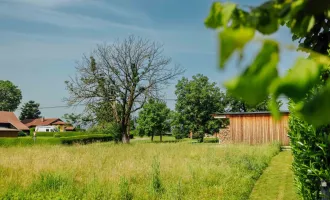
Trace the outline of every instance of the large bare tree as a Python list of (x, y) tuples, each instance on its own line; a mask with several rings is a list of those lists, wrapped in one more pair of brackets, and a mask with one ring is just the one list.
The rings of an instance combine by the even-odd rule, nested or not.
[(101, 103), (109, 103), (111, 108), (111, 112), (116, 122), (121, 125), (122, 139), (123, 143), (129, 143), (129, 129), (130, 117), (132, 113), (140, 109), (149, 98), (158, 98), (162, 90), (169, 85), (171, 81), (185, 71), (176, 65), (171, 68), (171, 59), (163, 55), (163, 45), (144, 39), (137, 37), (131, 36), (122, 41), (119, 40), (111, 45), (107, 44), (97, 45), (97, 48), (91, 53), (90, 57), (84, 55), (81, 61), (77, 63), (76, 68), (77, 72), (75, 77), (71, 77), (66, 83), (70, 96), (67, 100), (70, 105)]

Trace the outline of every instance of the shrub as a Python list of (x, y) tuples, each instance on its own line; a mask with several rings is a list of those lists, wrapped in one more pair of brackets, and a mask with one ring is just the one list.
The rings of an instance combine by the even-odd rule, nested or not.
[[(329, 171), (330, 169), (330, 144), (329, 127), (325, 127), (316, 129), (311, 125), (297, 117), (294, 112), (291, 111), (289, 119), (289, 129), (290, 144), (294, 159), (292, 168), (296, 177), (296, 185), (297, 185), (299, 194), (305, 199), (320, 199), (321, 197), (320, 193), (323, 190), (321, 186), (323, 179), (329, 187), (330, 179)], [(292, 102), (290, 107), (294, 106)]]
[(98, 134), (95, 132), (84, 132), (78, 131), (80, 132), (71, 131), (67, 131), (69, 132), (62, 132), (58, 133), (62, 136), (60, 137), (69, 137), (76, 136), (85, 135), (94, 134)]
[(60, 139), (58, 138), (50, 137), (40, 137), (35, 140), (37, 141), (35, 141), (30, 137), (20, 137), (16, 138), (0, 138), (0, 146), (2, 147), (21, 146), (41, 145), (54, 145), (61, 144)]
[(90, 129), (89, 130), (88, 132), (100, 134), (106, 134), (112, 136), (113, 140), (117, 142), (122, 140), (121, 130), (120, 130), (121, 128), (119, 124), (114, 122), (110, 122), (112, 123), (106, 123), (95, 126)]
[(58, 133), (55, 133), (54, 136), (56, 138), (58, 138), (62, 136)]
[[(53, 137), (55, 133), (56, 132), (36, 132), (36, 136), (39, 137)], [(32, 135), (33, 137), (33, 134)]]
[(218, 143), (219, 141), (219, 139), (217, 138), (204, 138), (203, 142), (206, 143)]
[(22, 131), (21, 130), (18, 134), (18, 137), (24, 137), (28, 135)]
[(32, 137), (35, 130), (35, 127), (31, 128), (30, 129), (30, 134)]
[(135, 130), (130, 130), (130, 134), (134, 136), (132, 137), (137, 136), (138, 136), (138, 132), (135, 128)]
[(86, 144), (96, 142), (104, 142), (111, 141), (113, 140), (113, 136), (104, 134), (93, 134), (89, 135), (85, 135), (70, 137), (62, 137), (61, 139), (61, 143), (63, 144), (67, 144), (69, 145), (78, 143), (79, 144)]
[(179, 140), (184, 138), (184, 135), (180, 134), (177, 134), (173, 136), (176, 138), (174, 139), (178, 139)]

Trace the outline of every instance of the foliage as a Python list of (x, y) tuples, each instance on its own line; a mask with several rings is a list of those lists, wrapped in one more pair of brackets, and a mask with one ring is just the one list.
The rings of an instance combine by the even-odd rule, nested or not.
[(173, 136), (177, 139), (182, 139), (188, 137), (189, 133), (189, 128), (187, 124), (183, 122), (185, 122), (182, 115), (175, 111), (170, 111), (170, 118), (171, 132)]
[(21, 101), (22, 97), (21, 90), (11, 82), (7, 80), (0, 80), (0, 111), (8, 111), (12, 112), (16, 110), (18, 107)]
[(93, 121), (93, 119), (91, 115), (76, 114), (72, 113), (70, 114), (66, 113), (65, 115), (64, 113), (63, 119), (68, 123), (75, 127), (78, 131), (79, 130), (83, 128), (88, 127)]
[(217, 138), (204, 138), (204, 141), (202, 142), (207, 143), (219, 143), (219, 139)]
[[(289, 130), (290, 143), (294, 157), (293, 170), (296, 176), (296, 182), (300, 195), (305, 199), (320, 199), (321, 181), (324, 180), (329, 184), (330, 176), (329, 172), (330, 160), (330, 145), (329, 126), (317, 129), (311, 125), (297, 117), (296, 112), (291, 112), (289, 120), (289, 124), (290, 132)], [(293, 107), (296, 106), (292, 101), (290, 104), (290, 110), (294, 110)]]
[(112, 135), (102, 134), (93, 134), (89, 135), (84, 135), (68, 137), (60, 137), (62, 145), (63, 144), (69, 144), (67, 145), (76, 144), (86, 144), (96, 142), (104, 142), (111, 141), (114, 139)]
[[(36, 137), (53, 137), (55, 133), (56, 134), (58, 132), (36, 132)], [(32, 135), (30, 136), (33, 136), (33, 132)]]
[(146, 135), (150, 137), (151, 135), (151, 137), (152, 142), (155, 135), (160, 135), (160, 139), (162, 142), (162, 137), (165, 133), (170, 131), (170, 127), (169, 116), (170, 110), (166, 105), (166, 103), (159, 100), (151, 99), (143, 106), (143, 109), (139, 112), (139, 116), (137, 120), (137, 130), (140, 136), (142, 136)]
[(60, 140), (59, 138), (49, 137), (45, 137), (37, 138), (35, 142), (34, 141), (31, 137), (19, 137), (17, 138), (0, 138), (0, 147), (6, 147), (19, 146), (23, 146), (42, 145), (57, 145), (61, 144)]
[(24, 132), (22, 131), (21, 131), (18, 133), (18, 137), (24, 137), (28, 135)]
[(293, 39), (299, 39), (301, 49), (309, 53), (310, 59), (299, 58), (296, 63), (288, 73), (282, 77), (278, 76), (277, 68), (279, 57), (280, 45), (275, 41), (266, 39), (262, 41), (263, 45), (259, 53), (252, 62), (241, 75), (225, 83), (225, 85), (232, 95), (242, 99), (252, 106), (256, 105), (267, 97), (271, 96), (270, 108), (273, 114), (276, 118), (280, 118), (279, 107), (276, 101), (280, 95), (285, 95), (299, 105), (295, 106), (296, 113), (301, 116), (308, 122), (318, 126), (323, 124), (330, 123), (330, 118), (327, 112), (322, 112), (328, 108), (327, 104), (329, 96), (330, 84), (327, 85), (312, 98), (307, 102), (303, 100), (309, 90), (319, 83), (319, 78), (323, 69), (327, 68), (330, 63), (329, 57), (325, 56), (329, 47), (329, 38), (325, 36), (329, 34), (329, 22), (330, 16), (329, 11), (330, 5), (329, 1), (311, 1), (307, 0), (291, 1), (286, 1), (278, 0), (276, 1), (268, 1), (258, 6), (250, 7), (249, 11), (242, 9), (237, 4), (216, 2), (213, 4), (209, 15), (205, 21), (207, 27), (215, 29), (222, 28), (219, 34), (220, 46), (220, 67), (224, 68), (229, 58), (236, 52), (240, 52), (240, 59), (244, 56), (243, 51), (246, 44), (253, 39), (256, 31), (265, 34), (271, 34), (276, 32), (280, 25), (286, 25), (291, 31), (293, 35)]
[[(97, 134), (102, 134), (102, 132), (80, 132), (74, 131), (71, 131), (67, 132), (36, 132), (36, 136), (39, 137), (55, 137), (55, 135), (60, 135), (60, 137), (65, 137), (78, 136), (82, 135)], [(33, 136), (33, 132), (32, 135), (30, 136)]]
[(105, 123), (97, 125), (88, 130), (88, 132), (94, 133), (98, 133), (107, 134), (112, 136), (114, 140), (115, 141), (117, 142), (121, 140), (121, 136), (120, 125), (114, 122), (110, 123)]
[(105, 106), (112, 110), (106, 109), (108, 117), (113, 116), (116, 123), (121, 125), (122, 142), (129, 143), (129, 127), (131, 118), (133, 113), (141, 109), (149, 97), (157, 97), (163, 88), (169, 85), (169, 81), (174, 79), (184, 71), (179, 66), (169, 67), (171, 59), (162, 55), (163, 50), (162, 45), (132, 36), (128, 38), (110, 45), (98, 45), (96, 49), (91, 54), (90, 58), (84, 56), (82, 62), (78, 63), (76, 77), (65, 83), (71, 96), (67, 100), (70, 105), (84, 103), (91, 105)]
[(35, 127), (31, 128), (30, 129), (30, 136), (33, 136), (35, 129)]
[[(229, 112), (254, 112), (263, 111), (267, 111), (269, 110), (268, 106), (270, 99), (270, 97), (267, 98), (256, 105), (255, 106), (251, 106), (245, 102), (242, 98), (237, 98), (233, 97), (228, 94), (227, 95), (227, 104), (226, 111)], [(277, 103), (280, 108), (282, 105), (282, 101), (280, 100), (279, 99)]]
[[(274, 155), (278, 153), (280, 147), (269, 145), (252, 146), (246, 145), (228, 145), (222, 148), (209, 144), (192, 145), (187, 143), (159, 144), (152, 143), (125, 145), (117, 145), (110, 143), (102, 143), (85, 146), (77, 145), (64, 148), (56, 146), (38, 146), (19, 148), (0, 148), (1, 161), (0, 172), (1, 180), (0, 199), (85, 199), (120, 199), (124, 196), (131, 196), (135, 199), (157, 199), (161, 200), (178, 199), (178, 195), (182, 199), (224, 199), (229, 200), (248, 199), (256, 181)], [(157, 175), (161, 181), (162, 193), (156, 196), (150, 191), (153, 179), (157, 184)], [(157, 173), (157, 165), (153, 169), (154, 158), (158, 155), (159, 172)], [(28, 165), (29, 170), (17, 170), (25, 169)]]
[(21, 120), (28, 119), (35, 119), (40, 118), (41, 113), (39, 109), (40, 104), (35, 102), (31, 100), (23, 105), (21, 111), (19, 119)]
[(202, 74), (198, 74), (193, 76), (191, 81), (186, 78), (183, 78), (177, 82), (175, 94), (177, 95), (177, 100), (176, 104), (175, 109), (177, 113), (177, 118), (174, 122), (178, 129), (183, 128), (188, 132), (199, 133), (202, 142), (205, 133), (209, 133), (211, 134), (218, 131), (222, 124), (222, 121), (218, 119), (213, 119), (212, 114), (216, 112), (223, 112), (225, 108), (225, 94), (221, 92), (219, 87), (216, 86), (216, 83), (210, 83), (208, 78)]

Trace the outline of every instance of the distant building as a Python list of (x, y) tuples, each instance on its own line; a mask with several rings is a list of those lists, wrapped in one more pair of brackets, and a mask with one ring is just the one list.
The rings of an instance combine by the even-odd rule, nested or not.
[(63, 121), (59, 118), (45, 118), (41, 117), (43, 118), (33, 119), (28, 119), (22, 120), (22, 123), (26, 125), (27, 127), (32, 128), (36, 127), (37, 126), (56, 126), (60, 128), (58, 129), (62, 132), (66, 131), (66, 126), (70, 126), (65, 122)]
[(22, 131), (26, 133), (27, 134), (29, 134), (29, 128), (20, 121), (13, 112), (0, 111), (0, 137), (17, 137), (19, 132)]
[(256, 144), (261, 144), (273, 142), (277, 141), (281, 143), (281, 145), (285, 146), (289, 145), (288, 128), (288, 122), (289, 112), (281, 112), (282, 116), (281, 120), (279, 121), (274, 120), (270, 112), (244, 112), (242, 113), (221, 113), (213, 114), (213, 118), (228, 118), (230, 125), (225, 129), (220, 130), (218, 137), (224, 142)]

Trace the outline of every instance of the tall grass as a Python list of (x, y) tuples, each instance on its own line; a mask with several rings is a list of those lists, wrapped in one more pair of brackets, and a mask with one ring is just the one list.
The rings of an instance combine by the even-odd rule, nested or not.
[(241, 145), (220, 146), (215, 144), (206, 144), (196, 145), (185, 143), (156, 144), (152, 143), (139, 143), (128, 145), (118, 145), (107, 143), (84, 146), (77, 145), (72, 147), (60, 146), (41, 146), (0, 148), (0, 199), (234, 199), (247, 199), (256, 181), (273, 156), (278, 153), (279, 149), (278, 145), (247, 146)]

